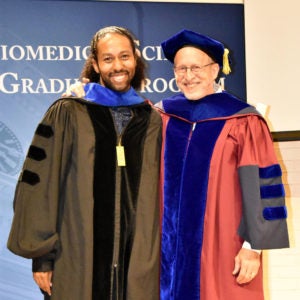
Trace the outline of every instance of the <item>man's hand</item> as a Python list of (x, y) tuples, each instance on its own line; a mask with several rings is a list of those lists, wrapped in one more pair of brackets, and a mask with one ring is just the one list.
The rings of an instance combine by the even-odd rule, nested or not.
[(235, 258), (235, 265), (232, 275), (236, 276), (236, 280), (238, 284), (244, 284), (248, 283), (254, 279), (257, 274), (260, 267), (261, 260), (260, 259), (260, 254), (252, 250), (241, 248), (241, 249)]
[(33, 273), (33, 277), (38, 286), (45, 292), (50, 296), (51, 296), (52, 278), (52, 271), (47, 271), (49, 272), (35, 272)]
[(73, 95), (77, 96), (76, 97), (82, 98), (86, 95), (85, 94), (84, 88), (85, 84), (89, 83), (89, 79), (85, 78), (82, 78), (82, 81), (79, 81), (74, 84), (70, 85), (69, 89), (64, 93), (63, 92), (62, 97), (69, 97)]

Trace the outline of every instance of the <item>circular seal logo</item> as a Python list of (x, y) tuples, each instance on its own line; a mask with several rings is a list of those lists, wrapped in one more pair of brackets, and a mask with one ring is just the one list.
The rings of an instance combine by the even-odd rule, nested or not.
[(23, 157), (23, 152), (22, 147), (20, 142), (15, 135), (4, 123), (0, 121), (0, 172), (10, 175), (14, 175), (18, 173), (22, 165), (24, 156)]

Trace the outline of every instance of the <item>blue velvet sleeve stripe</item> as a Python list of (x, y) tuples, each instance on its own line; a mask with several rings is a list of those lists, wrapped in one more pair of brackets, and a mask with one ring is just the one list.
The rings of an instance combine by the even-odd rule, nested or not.
[(263, 168), (259, 168), (259, 174), (260, 178), (266, 179), (264, 178), (270, 178), (282, 176), (282, 173), (281, 168), (279, 164), (274, 164), (274, 165), (267, 167)]
[(283, 219), (287, 218), (287, 211), (286, 206), (279, 206), (277, 207), (268, 207), (264, 208), (263, 213), (264, 220), (265, 219), (270, 221), (279, 219)]
[(262, 186), (260, 188), (261, 197), (262, 199), (267, 198), (273, 198), (284, 197), (285, 195), (284, 187), (283, 184), (278, 184), (274, 185), (270, 185)]

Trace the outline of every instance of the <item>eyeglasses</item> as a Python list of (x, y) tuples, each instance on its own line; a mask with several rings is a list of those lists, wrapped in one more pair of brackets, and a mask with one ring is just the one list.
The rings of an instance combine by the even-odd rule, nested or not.
[(206, 67), (210, 65), (215, 64), (215, 62), (211, 62), (211, 63), (201, 66), (197, 65), (193, 65), (190, 67), (184, 66), (174, 67), (174, 70), (177, 75), (182, 75), (186, 74), (188, 69), (190, 69), (193, 74), (198, 74)]

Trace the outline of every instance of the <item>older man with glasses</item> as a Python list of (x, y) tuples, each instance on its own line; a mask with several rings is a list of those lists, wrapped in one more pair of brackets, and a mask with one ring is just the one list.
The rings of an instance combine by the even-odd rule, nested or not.
[(265, 121), (255, 108), (224, 91), (216, 82), (220, 69), (227, 75), (230, 71), (228, 52), (221, 43), (206, 36), (187, 30), (183, 30), (161, 44), (166, 58), (173, 64), (176, 82), (182, 93), (162, 101), (157, 105), (162, 115), (164, 137), (163, 158), (163, 196), (161, 286), (161, 300), (199, 299), (204, 300), (260, 300), (264, 298), (263, 291), (261, 260), (261, 249), (283, 248), (289, 246), (286, 218), (287, 214), (280, 168), (274, 152), (271, 136)]

